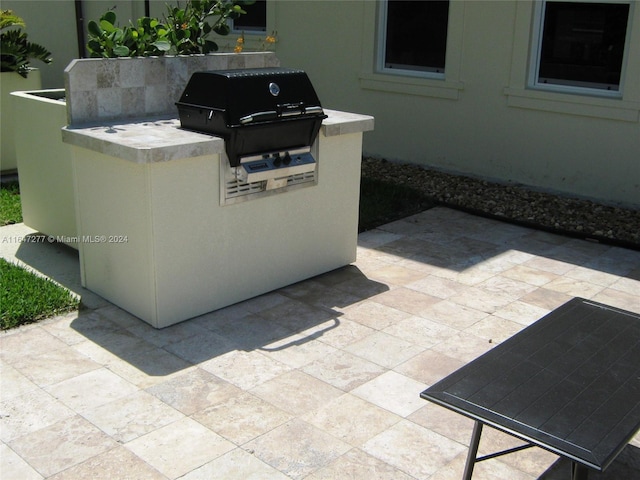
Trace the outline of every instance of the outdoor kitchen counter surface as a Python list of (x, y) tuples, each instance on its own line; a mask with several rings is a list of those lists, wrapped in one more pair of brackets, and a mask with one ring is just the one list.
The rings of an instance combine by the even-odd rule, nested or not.
[[(220, 137), (194, 132), (180, 128), (180, 119), (165, 116), (145, 119), (135, 119), (128, 122), (117, 122), (94, 125), (66, 126), (62, 130), (63, 142), (136, 163), (155, 163), (212, 154), (224, 153), (224, 140)], [(329, 116), (322, 122), (322, 132), (326, 137), (373, 130), (374, 120), (371, 116), (325, 109), (323, 110)]]

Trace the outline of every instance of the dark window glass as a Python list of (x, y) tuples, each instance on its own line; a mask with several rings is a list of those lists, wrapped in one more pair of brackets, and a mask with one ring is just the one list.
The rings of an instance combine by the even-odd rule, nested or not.
[(449, 2), (437, 0), (422, 0), (408, 1), (388, 0), (387, 7), (386, 42), (384, 57), (384, 67), (389, 68), (395, 68), (436, 72), (444, 72), (448, 21)]
[(247, 13), (242, 15), (233, 21), (233, 29), (239, 31), (266, 31), (266, 0), (257, 0), (254, 4), (243, 6), (242, 7)]
[(547, 2), (545, 10), (542, 42), (538, 75), (538, 82), (614, 90), (619, 88), (630, 4)]

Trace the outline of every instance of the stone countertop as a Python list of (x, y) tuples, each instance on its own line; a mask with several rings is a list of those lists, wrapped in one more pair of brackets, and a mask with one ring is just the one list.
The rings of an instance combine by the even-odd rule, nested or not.
[[(134, 120), (123, 123), (114, 122), (96, 125), (66, 126), (62, 131), (63, 142), (136, 163), (155, 163), (212, 154), (224, 153), (224, 140), (220, 137), (194, 132), (180, 128), (180, 120), (172, 117), (157, 117), (154, 118)], [(374, 118), (366, 115), (323, 109), (328, 116), (323, 122), (322, 131), (325, 136), (332, 136), (369, 131), (374, 129)]]
[(88, 126), (84, 125), (79, 127), (67, 126), (62, 129), (62, 138), (65, 143), (95, 151), (109, 156), (119, 158), (137, 163), (155, 163), (210, 154), (218, 154), (224, 152), (224, 142), (222, 138), (187, 130), (180, 128), (180, 121), (175, 118), (156, 118), (141, 120), (133, 120), (127, 123), (106, 123), (102, 125)]

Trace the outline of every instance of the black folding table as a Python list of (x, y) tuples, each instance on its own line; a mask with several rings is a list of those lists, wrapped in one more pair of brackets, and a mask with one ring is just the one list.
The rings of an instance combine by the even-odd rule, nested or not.
[[(475, 463), (533, 446), (538, 446), (573, 461), (572, 476), (574, 480), (587, 479), (589, 469), (604, 471), (624, 448), (640, 427), (640, 315), (576, 297), (493, 349), (422, 392), (420, 397), (474, 419), (475, 423), (463, 478), (470, 480)], [(482, 428), (485, 424), (524, 440), (526, 445), (478, 458), (477, 454)]]

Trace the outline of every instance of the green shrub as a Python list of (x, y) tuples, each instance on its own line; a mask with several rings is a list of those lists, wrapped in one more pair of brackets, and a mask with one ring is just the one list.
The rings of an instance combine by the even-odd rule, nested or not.
[(15, 27), (16, 29), (3, 31), (0, 35), (0, 72), (16, 72), (26, 78), (30, 70), (30, 60), (34, 59), (39, 60), (47, 64), (52, 62), (51, 53), (43, 46), (33, 42), (29, 42), (27, 33), (21, 29), (25, 28), (25, 24), (22, 18), (18, 17), (10, 10), (2, 10), (0, 13), (0, 29), (2, 30)]
[(87, 47), (92, 57), (112, 58), (119, 57), (175, 55), (204, 54), (217, 51), (218, 47), (215, 42), (207, 38), (212, 31), (220, 35), (227, 35), (230, 31), (227, 21), (246, 13), (241, 6), (253, 4), (256, 0), (188, 0), (184, 7), (167, 5), (167, 15), (164, 22), (154, 18), (144, 17), (123, 27), (118, 26), (115, 12), (111, 10), (103, 14), (98, 21), (89, 21), (88, 26), (89, 39)]

